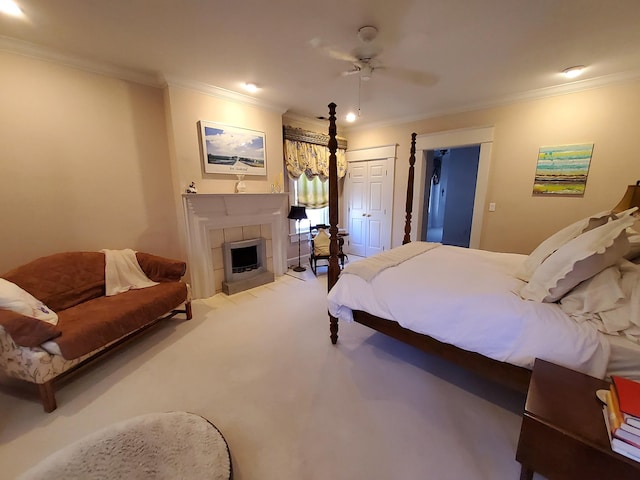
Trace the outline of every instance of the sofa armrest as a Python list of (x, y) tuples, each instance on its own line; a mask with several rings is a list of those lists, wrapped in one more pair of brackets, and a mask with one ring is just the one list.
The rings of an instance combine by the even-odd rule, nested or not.
[(23, 315), (19, 313), (4, 309), (0, 309), (0, 324), (11, 337), (16, 345), (26, 347), (36, 347), (47, 341), (59, 336), (61, 332), (57, 326), (51, 324), (35, 318)]
[(149, 279), (156, 282), (162, 282), (179, 281), (186, 271), (186, 262), (178, 260), (170, 259), (142, 252), (136, 252), (136, 257), (140, 266)]

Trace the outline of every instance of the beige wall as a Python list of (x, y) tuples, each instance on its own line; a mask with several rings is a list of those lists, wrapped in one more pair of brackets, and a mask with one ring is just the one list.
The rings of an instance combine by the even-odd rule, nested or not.
[[(130, 248), (186, 259), (181, 196), (189, 181), (195, 181), (201, 193), (232, 193), (236, 180), (233, 176), (203, 174), (197, 120), (207, 120), (264, 131), (267, 144), (267, 176), (245, 178), (248, 192), (266, 192), (282, 170), (282, 113), (232, 101), (177, 87), (153, 88), (23, 56), (0, 52), (0, 213), (3, 223), (0, 233), (0, 273), (39, 256), (63, 250), (98, 250), (104, 248)], [(625, 187), (640, 178), (637, 127), (640, 123), (640, 81), (566, 95), (376, 129), (341, 131), (352, 149), (399, 143), (394, 198), (393, 246), (402, 243), (405, 197), (410, 135), (414, 131), (420, 134), (487, 125), (495, 126), (491, 171), (487, 201), (497, 203), (496, 212), (486, 212), (480, 247), (492, 250), (528, 253), (545, 237), (577, 218), (611, 207), (620, 199)], [(532, 198), (531, 191), (539, 145), (592, 142), (596, 143), (584, 198)], [(290, 258), (297, 257), (297, 243), (289, 249)]]
[[(584, 92), (523, 102), (506, 106), (446, 116), (382, 128), (347, 131), (349, 149), (355, 149), (387, 144), (398, 143), (398, 160), (396, 164), (394, 198), (393, 247), (401, 244), (404, 232), (404, 218), (410, 139), (412, 131), (420, 134), (491, 125), (495, 128), (487, 202), (496, 202), (496, 212), (487, 212), (486, 204), (480, 247), (487, 250), (524, 253), (528, 253), (545, 238), (569, 223), (592, 213), (612, 208), (622, 196), (626, 186), (640, 179), (640, 160), (637, 155), (640, 145), (638, 130), (640, 123), (640, 81), (590, 90)], [(579, 198), (555, 197), (533, 197), (531, 193), (539, 146), (544, 146), (594, 142), (594, 150), (585, 195)]]
[(267, 176), (246, 175), (244, 179), (247, 193), (270, 193), (270, 186), (283, 171), (282, 126), (282, 112), (248, 105), (179, 87), (170, 86), (165, 89), (165, 99), (171, 145), (171, 153), (176, 185), (182, 193), (191, 181), (195, 182), (199, 193), (233, 193), (238, 180), (235, 175), (212, 174), (204, 173), (200, 149), (200, 142), (197, 122), (203, 120), (265, 132)]
[(246, 193), (269, 193), (271, 185), (283, 171), (282, 124), (282, 113), (274, 110), (248, 105), (192, 90), (174, 86), (170, 86), (165, 89), (165, 104), (169, 137), (169, 152), (171, 159), (174, 187), (179, 194), (175, 196), (175, 207), (179, 220), (179, 233), (183, 250), (186, 258), (186, 250), (184, 222), (182, 211), (182, 194), (191, 181), (195, 182), (199, 193), (233, 193), (238, 180), (235, 175), (214, 174), (204, 173), (201, 153), (198, 121), (202, 120), (255, 130), (265, 133), (265, 143), (267, 172), (266, 176), (245, 176)]
[(180, 255), (177, 237), (177, 222), (174, 206), (162, 90), (135, 84), (23, 56), (0, 52), (0, 216), (2, 223), (0, 230), (0, 273), (40, 256), (59, 251), (131, 248), (174, 257)]

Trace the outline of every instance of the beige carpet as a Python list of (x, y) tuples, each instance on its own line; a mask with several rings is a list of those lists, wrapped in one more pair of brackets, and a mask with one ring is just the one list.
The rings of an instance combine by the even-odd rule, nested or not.
[(235, 480), (345, 480), (432, 479), (436, 480), (513, 479), (519, 476), (519, 464), (514, 460), (524, 398), (357, 324), (341, 324), (339, 345), (330, 344), (326, 304), (326, 275), (314, 276), (308, 269), (303, 280), (285, 274), (275, 282), (229, 297), (222, 295), (194, 302), (194, 319), (188, 322), (170, 320), (128, 346), (80, 373), (58, 391), (58, 410), (46, 415), (28, 389), (9, 389), (7, 380), (0, 382), (0, 478), (13, 478), (60, 448), (106, 426), (139, 415), (155, 412), (186, 411), (206, 417), (220, 429), (230, 446)]

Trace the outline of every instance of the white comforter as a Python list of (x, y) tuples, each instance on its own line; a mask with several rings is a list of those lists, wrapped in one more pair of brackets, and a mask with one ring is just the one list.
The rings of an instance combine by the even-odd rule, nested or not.
[(342, 320), (353, 321), (352, 310), (362, 310), (379, 317), (395, 321), (406, 328), (467, 350), (477, 352), (494, 359), (531, 369), (537, 357), (601, 378), (605, 376), (609, 354), (609, 345), (592, 326), (574, 321), (555, 304), (523, 300), (517, 293), (524, 283), (513, 275), (526, 256), (517, 254), (499, 253), (441, 245), (395, 266), (384, 269), (368, 282), (359, 276), (344, 271), (328, 296), (330, 314)]

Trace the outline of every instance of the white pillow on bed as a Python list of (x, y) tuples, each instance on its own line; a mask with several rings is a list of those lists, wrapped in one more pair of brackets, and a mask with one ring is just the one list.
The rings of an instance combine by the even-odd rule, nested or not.
[[(616, 308), (623, 304), (627, 300), (627, 295), (623, 286), (623, 274), (620, 264), (616, 264), (603, 270), (589, 279), (582, 282), (564, 296), (559, 303), (562, 310), (569, 315), (578, 316), (588, 316)], [(624, 261), (630, 265), (634, 265), (629, 262)]]
[(524, 281), (529, 281), (536, 270), (544, 261), (548, 257), (568, 242), (577, 237), (581, 234), (605, 224), (612, 216), (611, 210), (598, 213), (580, 220), (566, 227), (552, 235), (542, 242), (526, 259), (516, 274), (516, 277)]
[(58, 316), (42, 302), (34, 297), (29, 293), (17, 285), (5, 279), (0, 278), (0, 308), (8, 309), (26, 316), (33, 317), (51, 324), (56, 325), (58, 321)]
[(579, 320), (586, 320), (595, 325), (598, 330), (610, 334), (623, 335), (638, 343), (640, 339), (640, 266), (625, 260), (604, 270), (587, 281), (583, 282), (561, 299), (560, 304), (561, 309), (571, 316)]
[(627, 234), (630, 245), (630, 251), (624, 256), (628, 260), (634, 260), (640, 256), (640, 232), (635, 229), (631, 227), (627, 229)]
[(520, 294), (524, 299), (542, 302), (555, 302), (581, 282), (588, 279), (621, 260), (629, 250), (629, 243), (627, 236), (626, 229), (634, 223), (635, 219), (628, 214), (618, 219), (610, 221), (606, 224), (588, 231), (571, 240), (559, 248), (541, 263), (532, 276), (530, 281), (521, 289)]

